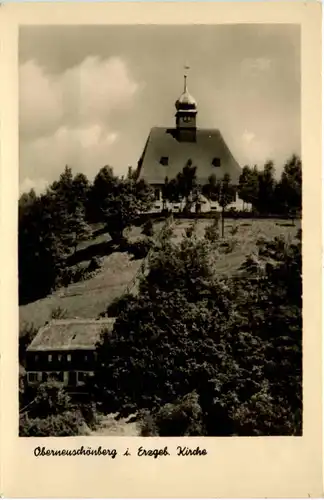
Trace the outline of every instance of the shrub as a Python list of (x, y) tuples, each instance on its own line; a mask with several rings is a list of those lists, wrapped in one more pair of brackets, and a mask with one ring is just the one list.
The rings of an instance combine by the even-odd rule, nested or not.
[(25, 366), (25, 362), (26, 350), (29, 345), (32, 341), (33, 339), (36, 335), (38, 330), (37, 329), (33, 324), (24, 324), (22, 328), (19, 333), (19, 363), (23, 366)]
[(140, 428), (141, 436), (144, 437), (154, 437), (159, 435), (157, 427), (153, 416), (150, 412), (149, 410), (140, 410), (138, 413), (138, 418)]
[(239, 229), (239, 227), (237, 224), (232, 226), (231, 227), (229, 231), (231, 236), (235, 236), (237, 233)]
[(57, 288), (62, 286), (65, 287), (72, 283), (75, 283), (80, 281), (84, 279), (86, 271), (86, 268), (81, 264), (77, 264), (77, 265), (69, 267), (64, 268), (57, 277), (56, 280), (55, 287)]
[(188, 394), (172, 403), (168, 403), (164, 405), (158, 410), (150, 412), (147, 410), (140, 411), (138, 417), (140, 421), (141, 436), (161, 436), (165, 437), (178, 436), (192, 436), (205, 435), (205, 431), (203, 419), (203, 413), (199, 403), (199, 397), (196, 391)]
[(102, 267), (102, 260), (97, 256), (93, 256), (87, 268), (87, 272), (91, 273), (98, 270)]
[(68, 313), (67, 309), (61, 308), (60, 306), (56, 306), (58, 307), (52, 308), (51, 313), (51, 319), (63, 319), (67, 317)]
[(195, 233), (197, 226), (197, 220), (194, 220), (189, 226), (188, 228), (187, 226), (185, 233), (186, 231), (186, 236), (187, 238), (191, 238)]
[(97, 404), (93, 402), (89, 402), (87, 403), (83, 403), (79, 405), (78, 406), (78, 410), (80, 413), (85, 423), (91, 430), (96, 428), (99, 423), (100, 419), (98, 413), (96, 405)]
[(233, 252), (237, 245), (238, 241), (236, 238), (232, 237), (227, 239), (223, 242), (222, 241), (221, 247), (226, 255), (230, 253)]
[(204, 234), (205, 239), (206, 239), (212, 243), (214, 243), (219, 240), (219, 218), (217, 217), (215, 217), (212, 224), (206, 226), (205, 231), (205, 236)]
[(204, 427), (202, 410), (199, 404), (199, 396), (195, 391), (190, 394), (186, 395), (173, 403), (169, 403), (161, 407), (157, 413), (155, 418), (155, 422), (159, 436), (196, 436), (205, 434)]
[(80, 412), (76, 411), (68, 411), (61, 414), (49, 415), (45, 418), (38, 418), (40, 417), (31, 418), (26, 414), (21, 415), (19, 421), (19, 435), (22, 437), (56, 437), (79, 436), (88, 434), (84, 420)]
[(143, 231), (142, 232), (143, 234), (149, 237), (152, 237), (154, 234), (154, 230), (153, 223), (151, 219), (148, 219), (145, 223), (143, 227)]
[(134, 299), (134, 295), (127, 293), (126, 293), (121, 296), (116, 298), (109, 304), (107, 308), (104, 312), (100, 314), (100, 317), (117, 317), (126, 307), (129, 302), (130, 301)]
[(140, 259), (145, 258), (150, 250), (153, 246), (154, 242), (151, 238), (147, 237), (144, 239), (138, 240), (130, 245), (130, 249), (133, 254), (135, 259)]
[(63, 413), (62, 412), (71, 410), (73, 406), (69, 395), (65, 392), (63, 384), (55, 380), (51, 379), (47, 382), (42, 383), (35, 387), (28, 388), (28, 413), (31, 418), (37, 418), (35, 417), (45, 418), (50, 415)]

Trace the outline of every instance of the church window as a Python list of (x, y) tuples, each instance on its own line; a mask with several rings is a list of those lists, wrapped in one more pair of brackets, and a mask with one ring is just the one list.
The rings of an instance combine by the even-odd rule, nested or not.
[(219, 167), (221, 166), (221, 162), (220, 158), (216, 157), (214, 157), (212, 161), (212, 165), (215, 167)]
[(167, 166), (168, 164), (168, 160), (170, 159), (166, 156), (162, 156), (160, 160), (160, 164), (164, 166)]

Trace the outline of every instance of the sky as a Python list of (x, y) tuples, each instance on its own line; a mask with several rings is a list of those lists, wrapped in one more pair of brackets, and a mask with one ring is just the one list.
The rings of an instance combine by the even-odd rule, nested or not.
[(285, 162), (290, 156), (301, 152), (301, 89), (300, 66), (300, 28), (296, 25), (239, 24), (235, 25), (198, 25), (176, 26), (143, 25), (103, 26), (26, 26), (20, 27), (19, 50), (19, 100), (20, 192), (29, 191), (32, 187), (39, 193), (51, 182), (57, 179), (67, 164), (75, 173), (83, 172), (91, 181), (102, 166), (111, 165), (117, 175), (125, 174), (129, 166), (136, 167), (151, 128), (155, 126), (175, 126), (175, 102), (183, 90), (184, 65), (189, 65), (188, 88), (198, 103), (197, 126), (201, 128), (216, 128), (220, 130), (232, 153), (240, 165), (262, 165), (269, 159), (273, 160), (279, 176)]

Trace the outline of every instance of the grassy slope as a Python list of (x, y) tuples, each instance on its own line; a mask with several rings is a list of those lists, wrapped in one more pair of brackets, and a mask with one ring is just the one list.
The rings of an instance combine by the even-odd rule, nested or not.
[[(225, 238), (230, 236), (230, 229), (234, 226), (238, 226), (238, 231), (234, 237), (238, 241), (232, 253), (222, 253), (217, 262), (217, 271), (221, 274), (232, 274), (236, 272), (244, 261), (245, 257), (255, 250), (256, 241), (262, 237), (271, 238), (282, 235), (293, 238), (295, 237), (300, 226), (300, 221), (296, 221), (296, 225), (292, 226), (290, 222), (271, 219), (267, 220), (255, 219), (234, 221), (229, 219), (225, 221)], [(192, 223), (188, 220), (181, 220), (175, 227), (174, 233), (178, 241), (187, 227)], [(206, 226), (211, 222), (207, 220), (200, 220), (197, 229), (197, 236), (202, 237)]]
[[(103, 265), (99, 273), (90, 279), (69, 285), (68, 287), (59, 289), (52, 294), (37, 301), (19, 307), (19, 323), (21, 328), (23, 324), (29, 324), (33, 323), (37, 328), (50, 319), (52, 308), (60, 307), (67, 310), (67, 317), (95, 318), (106, 309), (107, 305), (115, 298), (121, 295), (128, 284), (133, 278), (141, 264), (142, 260), (135, 260), (128, 253), (114, 252), (109, 255), (103, 257)], [(108, 235), (104, 234), (97, 237), (96, 239), (81, 243), (78, 251), (84, 251), (85, 248), (92, 246), (98, 246), (109, 239)], [(134, 228), (130, 236), (131, 239), (136, 238), (140, 232), (140, 228)]]
[[(141, 265), (142, 260), (133, 260), (129, 253), (114, 252), (109, 255), (103, 257), (103, 266), (99, 273), (91, 279), (71, 285), (64, 289), (58, 290), (50, 296), (29, 304), (20, 307), (20, 327), (25, 323), (33, 323), (37, 328), (50, 319), (51, 310), (59, 306), (67, 310), (68, 317), (78, 317), (89, 318), (96, 317), (105, 310), (108, 304), (115, 298), (121, 295)], [(291, 226), (289, 222), (272, 220), (242, 220), (238, 221), (226, 220), (225, 227), (225, 236), (229, 235), (230, 226), (238, 225), (239, 229), (235, 237), (239, 241), (232, 253), (221, 255), (218, 262), (218, 269), (220, 273), (231, 273), (238, 269), (246, 256), (255, 248), (256, 240), (262, 236), (271, 237), (290, 234), (293, 238), (301, 224), (297, 221), (296, 226)], [(186, 229), (192, 221), (186, 220), (179, 220), (174, 227), (174, 235), (176, 240), (180, 239)], [(99, 245), (107, 239), (107, 235), (101, 235), (97, 239), (80, 245), (79, 251), (92, 245)], [(198, 237), (203, 235), (205, 226), (210, 224), (210, 220), (199, 220), (197, 229)], [(138, 237), (141, 232), (141, 228), (134, 228), (130, 235), (131, 239)], [(160, 229), (160, 222), (156, 229)]]

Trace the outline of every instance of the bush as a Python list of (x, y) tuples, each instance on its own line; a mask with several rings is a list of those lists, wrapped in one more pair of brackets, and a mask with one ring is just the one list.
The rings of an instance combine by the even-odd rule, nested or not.
[(178, 436), (194, 436), (205, 435), (205, 431), (203, 419), (203, 413), (199, 403), (199, 397), (196, 391), (188, 394), (174, 402), (166, 404), (156, 411), (150, 412), (146, 410), (139, 412), (140, 427), (142, 436), (161, 436), (165, 437)]
[(150, 411), (146, 410), (140, 410), (138, 413), (137, 419), (139, 423), (141, 434), (142, 437), (154, 437), (159, 435), (155, 420), (153, 416)]
[(239, 227), (237, 224), (232, 226), (231, 227), (229, 231), (231, 236), (235, 236), (237, 233), (239, 229)]
[(206, 226), (205, 231), (205, 236), (204, 234), (205, 239), (206, 239), (212, 243), (214, 243), (219, 240), (219, 218), (217, 217), (215, 217), (212, 224)]
[(92, 273), (95, 271), (99, 270), (102, 266), (102, 261), (99, 257), (95, 256), (93, 256), (88, 266), (86, 271), (90, 273)]
[(222, 241), (221, 248), (222, 248), (224, 253), (227, 254), (233, 252), (237, 245), (238, 241), (236, 238), (232, 237), (227, 239), (223, 242)]
[(153, 246), (154, 242), (151, 238), (147, 237), (144, 239), (138, 240), (135, 242), (129, 245), (129, 249), (132, 253), (135, 259), (141, 259), (145, 258)]
[(185, 233), (186, 231), (186, 237), (189, 238), (190, 238), (195, 234), (197, 226), (197, 220), (194, 220), (189, 226), (188, 228), (187, 226)]
[(37, 329), (33, 324), (24, 324), (22, 328), (19, 333), (19, 363), (23, 366), (25, 366), (25, 362), (26, 350), (29, 345), (32, 341), (33, 339), (36, 335), (38, 330)]
[(91, 430), (95, 429), (98, 425), (100, 421), (96, 405), (97, 404), (93, 402), (89, 402), (87, 403), (83, 403), (79, 405), (78, 406), (78, 410), (80, 413), (85, 423)]
[(154, 234), (154, 230), (153, 223), (151, 219), (148, 219), (145, 223), (143, 227), (143, 231), (142, 232), (143, 234), (149, 237), (152, 237)]
[(109, 304), (107, 308), (104, 312), (100, 314), (100, 317), (117, 317), (126, 307), (129, 302), (134, 299), (134, 295), (127, 293), (126, 293), (121, 296), (116, 298)]
[(199, 395), (194, 391), (193, 393), (186, 395), (175, 402), (164, 405), (156, 414), (155, 421), (159, 436), (192, 436), (205, 435), (202, 410), (199, 404)]
[(64, 268), (57, 277), (56, 280), (55, 284), (55, 288), (61, 287), (65, 287), (73, 283), (79, 282), (85, 278), (86, 268), (81, 264), (77, 264), (77, 265), (69, 267)]
[(26, 413), (19, 417), (19, 436), (24, 437), (56, 437), (79, 436), (88, 434), (85, 422), (80, 412), (76, 411), (68, 411), (61, 414), (49, 415), (45, 418), (38, 418), (40, 417), (30, 418)]
[(67, 317), (68, 313), (67, 309), (62, 308), (59, 306), (51, 309), (51, 319), (57, 320), (58, 319), (64, 319)]

